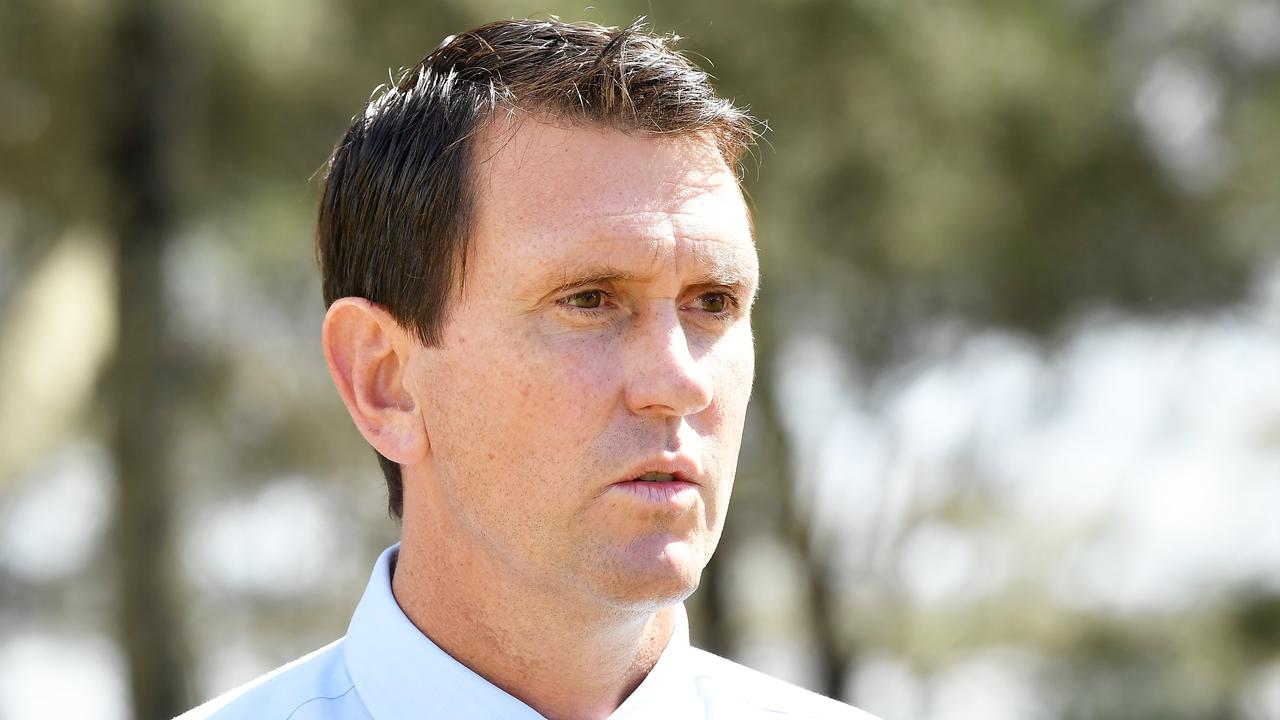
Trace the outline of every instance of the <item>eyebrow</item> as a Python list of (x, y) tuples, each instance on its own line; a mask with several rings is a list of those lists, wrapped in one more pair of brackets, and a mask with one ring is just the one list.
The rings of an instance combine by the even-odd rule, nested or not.
[[(566, 268), (560, 283), (542, 295), (542, 300), (579, 287), (643, 280), (643, 276), (610, 266), (594, 265), (580, 268)], [(689, 283), (689, 287), (714, 286), (738, 289), (748, 285), (751, 281), (747, 273), (737, 271), (731, 262), (712, 271), (699, 274)]]
[(555, 295), (579, 287), (588, 285), (635, 281), (642, 279), (639, 275), (610, 267), (596, 266), (582, 269), (565, 269), (563, 275), (561, 283), (547, 292), (546, 296)]

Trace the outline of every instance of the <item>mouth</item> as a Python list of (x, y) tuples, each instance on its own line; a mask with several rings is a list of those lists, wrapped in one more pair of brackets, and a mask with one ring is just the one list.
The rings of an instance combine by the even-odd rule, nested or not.
[(636, 468), (613, 484), (612, 488), (626, 496), (644, 503), (671, 506), (691, 506), (698, 501), (700, 484), (695, 478), (699, 477), (697, 464), (686, 458), (651, 462)]
[(694, 462), (681, 459), (677, 461), (663, 461), (647, 463), (634, 467), (616, 480), (614, 484), (633, 483), (661, 484), (668, 483), (675, 483), (696, 486), (702, 485), (700, 468)]
[(634, 479), (635, 481), (646, 482), (670, 482), (677, 480), (676, 474), (652, 471), (645, 473)]

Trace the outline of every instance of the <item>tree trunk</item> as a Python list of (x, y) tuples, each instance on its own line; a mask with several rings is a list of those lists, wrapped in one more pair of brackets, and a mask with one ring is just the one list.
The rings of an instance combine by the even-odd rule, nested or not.
[(842, 698), (846, 677), (852, 666), (852, 653), (843, 635), (844, 629), (838, 618), (840, 612), (838, 590), (832, 583), (830, 561), (813, 542), (810, 520), (795, 501), (796, 481), (790, 441), (780, 413), (775, 380), (777, 370), (774, 364), (782, 338), (768, 321), (766, 313), (759, 313), (763, 321), (758, 323), (756, 335), (759, 351), (759, 362), (752, 400), (759, 425), (757, 432), (760, 442), (769, 448), (772, 465), (763, 472), (772, 481), (769, 495), (782, 541), (791, 546), (804, 561), (803, 574), (806, 579), (805, 597), (814, 645), (815, 661), (820, 673), (815, 691), (834, 698)]
[(790, 444), (777, 407), (778, 400), (770, 377), (763, 373), (758, 381), (754, 397), (762, 427), (761, 432), (775, 450), (776, 464), (773, 474), (775, 479), (774, 498), (782, 540), (794, 548), (798, 556), (805, 560), (803, 574), (807, 582), (804, 595), (808, 604), (807, 615), (815, 645), (816, 664), (820, 673), (815, 691), (838, 699), (843, 694), (845, 678), (850, 664), (837, 615), (839, 608), (837, 592), (830, 579), (829, 558), (821, 557), (811, 538), (811, 524), (795, 501), (795, 481), (792, 470)]
[(112, 443), (117, 472), (118, 494), (115, 534), (119, 578), (118, 599), (135, 715), (141, 718), (170, 718), (189, 705), (185, 670), (188, 664), (173, 553), (172, 510), (173, 482), (170, 471), (173, 417), (175, 364), (164, 314), (162, 262), (164, 248), (172, 231), (174, 212), (174, 135), (173, 78), (176, 42), (161, 5), (147, 0), (122, 2), (110, 44), (105, 92), (109, 173), (106, 193), (110, 230), (117, 248), (119, 333), (107, 390), (114, 417)]

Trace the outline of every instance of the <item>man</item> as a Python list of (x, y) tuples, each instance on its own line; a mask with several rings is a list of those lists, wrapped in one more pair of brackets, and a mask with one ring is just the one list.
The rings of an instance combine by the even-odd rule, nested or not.
[(320, 209), (318, 243), (328, 310), (321, 335), (331, 375), (358, 429), (378, 453), (388, 482), (392, 513), (402, 518), (402, 542), (382, 554), (345, 638), (184, 716), (228, 718), (752, 718), (756, 717), (867, 718), (851, 708), (689, 647), (682, 601), (692, 593), (719, 539), (732, 485), (754, 366), (749, 313), (759, 282), (750, 218), (733, 168), (754, 136), (750, 118), (711, 91), (706, 76), (670, 48), (671, 41), (628, 29), (525, 20), (495, 23), (449, 39), (357, 117), (332, 156)]

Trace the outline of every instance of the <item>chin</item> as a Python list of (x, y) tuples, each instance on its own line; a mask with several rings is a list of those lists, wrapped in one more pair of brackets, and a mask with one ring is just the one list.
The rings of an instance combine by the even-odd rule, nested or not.
[(611, 588), (607, 597), (609, 604), (621, 611), (652, 613), (681, 603), (691, 595), (698, 586), (698, 577), (690, 583), (674, 583), (666, 584), (634, 585), (624, 588)]
[(701, 551), (683, 542), (665, 542), (660, 548), (650, 548), (647, 553), (636, 547), (629, 548), (611, 573), (603, 592), (617, 607), (635, 610), (655, 611), (682, 602), (697, 589), (706, 560)]

